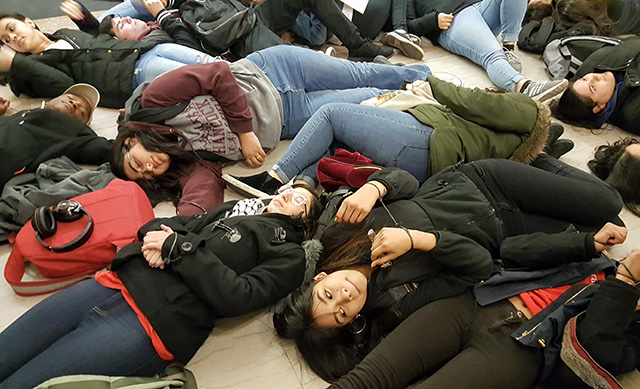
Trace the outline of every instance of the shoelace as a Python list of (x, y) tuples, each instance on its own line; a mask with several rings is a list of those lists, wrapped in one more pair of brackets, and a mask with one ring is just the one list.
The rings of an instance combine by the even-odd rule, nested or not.
[(520, 61), (516, 54), (511, 50), (505, 48), (503, 49), (508, 62), (513, 63), (520, 63)]

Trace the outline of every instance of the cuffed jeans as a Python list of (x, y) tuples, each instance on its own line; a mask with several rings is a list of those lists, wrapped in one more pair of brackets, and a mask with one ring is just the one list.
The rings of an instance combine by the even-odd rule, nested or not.
[(420, 122), (411, 114), (382, 108), (344, 103), (331, 103), (323, 106), (307, 121), (273, 169), (284, 183), (295, 177), (315, 185), (317, 178), (316, 171), (318, 162), (322, 157), (332, 154), (335, 149), (339, 147), (359, 152), (372, 159), (377, 164), (388, 167), (397, 167), (408, 171), (420, 181), (425, 181), (427, 177), (429, 157), (429, 144), (432, 128)]
[(75, 374), (93, 374), (113, 376), (153, 376), (166, 366), (166, 362), (159, 357), (135, 313), (124, 299), (120, 291), (107, 288), (90, 279), (50, 296), (25, 313), (0, 334), (0, 388), (31, 388), (53, 377)]
[(133, 80), (133, 85), (134, 89), (144, 82), (153, 80), (158, 76), (164, 73), (178, 68), (185, 65), (207, 63), (215, 62), (220, 57), (213, 57), (207, 54), (182, 45), (171, 43), (164, 43), (156, 46), (141, 56), (136, 65)]
[(448, 51), (468, 58), (485, 69), (492, 82), (497, 86), (506, 90), (515, 91), (516, 84), (525, 77), (513, 69), (508, 62), (501, 46), (495, 37), (502, 32), (502, 42), (516, 42), (519, 30), (528, 3), (524, 0), (484, 0), (466, 8), (454, 15), (453, 21), (449, 29), (442, 31), (439, 38), (439, 44)]
[(404, 81), (423, 80), (432, 73), (426, 65), (395, 66), (361, 62), (355, 62), (336, 58), (304, 48), (289, 46), (275, 46), (251, 54), (246, 57), (263, 70), (281, 96), (283, 105), (284, 123), (281, 139), (289, 139), (294, 137), (313, 113), (325, 104), (332, 102), (356, 103), (389, 91), (399, 89)]

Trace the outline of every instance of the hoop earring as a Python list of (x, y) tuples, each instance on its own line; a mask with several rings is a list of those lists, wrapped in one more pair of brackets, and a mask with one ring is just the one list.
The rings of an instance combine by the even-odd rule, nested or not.
[(363, 332), (365, 330), (366, 326), (366, 317), (362, 315), (358, 314), (357, 317), (352, 320), (347, 326), (349, 330), (352, 334), (359, 334)]

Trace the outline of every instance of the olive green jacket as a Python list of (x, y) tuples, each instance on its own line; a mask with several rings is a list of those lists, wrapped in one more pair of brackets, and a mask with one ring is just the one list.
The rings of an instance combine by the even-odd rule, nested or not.
[(408, 111), (421, 122), (434, 128), (430, 141), (430, 175), (461, 162), (467, 162), (489, 158), (507, 158), (529, 164), (541, 152), (548, 138), (550, 121), (550, 112), (547, 106), (537, 103), (526, 95), (514, 92), (504, 93), (492, 93), (477, 89), (460, 88), (431, 76), (427, 79), (431, 85), (434, 97), (442, 105), (420, 105)]

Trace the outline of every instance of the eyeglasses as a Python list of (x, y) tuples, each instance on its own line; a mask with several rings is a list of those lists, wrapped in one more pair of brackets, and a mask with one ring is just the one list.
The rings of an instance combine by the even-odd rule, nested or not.
[(291, 193), (291, 203), (297, 206), (302, 206), (307, 204), (307, 200), (305, 196), (304, 195), (300, 193), (295, 191), (293, 187), (289, 185), (284, 185), (278, 189), (278, 194), (283, 195), (290, 193)]
[(155, 176), (152, 172), (148, 171), (146, 171), (144, 167), (137, 160), (131, 156), (129, 151), (127, 151), (125, 155), (127, 156), (129, 167), (136, 173), (141, 175), (146, 179), (151, 180), (155, 178)]

